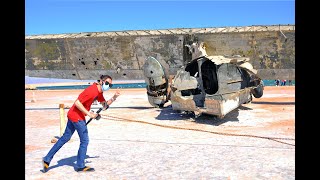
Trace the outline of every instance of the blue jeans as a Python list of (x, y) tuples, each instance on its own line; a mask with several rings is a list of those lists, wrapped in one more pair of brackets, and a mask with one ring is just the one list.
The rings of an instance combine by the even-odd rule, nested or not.
[(85, 120), (80, 121), (76, 122), (72, 122), (69, 118), (64, 133), (54, 145), (43, 159), (46, 162), (50, 163), (52, 159), (55, 154), (64, 144), (70, 140), (75, 130), (77, 130), (80, 140), (80, 145), (78, 150), (77, 159), (77, 164), (78, 168), (82, 168), (86, 166), (85, 165), (84, 161), (86, 156), (87, 148), (89, 142), (88, 131)]

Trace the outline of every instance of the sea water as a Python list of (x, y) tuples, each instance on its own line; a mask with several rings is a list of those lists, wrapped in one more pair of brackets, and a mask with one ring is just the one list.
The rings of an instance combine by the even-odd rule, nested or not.
[[(89, 84), (85, 85), (73, 85), (53, 86), (37, 86), (38, 91), (39, 90), (51, 90), (70, 89), (84, 89), (88, 87), (92, 82), (96, 82), (96, 80), (83, 80), (63, 79), (47, 78), (43, 78), (31, 77), (25, 76), (25, 84), (33, 84), (46, 83), (73, 82), (86, 82)], [(132, 83), (132, 81), (126, 81), (128, 82), (114, 83), (112, 89), (121, 88), (146, 88), (146, 82)], [(264, 86), (275, 86), (275, 80), (263, 80)], [(293, 80), (291, 85), (293, 86), (295, 85), (295, 81)], [(287, 81), (285, 86), (289, 86), (289, 82)]]

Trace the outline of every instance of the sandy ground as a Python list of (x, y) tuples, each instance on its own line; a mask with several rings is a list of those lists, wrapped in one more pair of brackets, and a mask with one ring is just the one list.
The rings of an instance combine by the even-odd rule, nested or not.
[[(40, 171), (42, 167), (41, 160), (53, 145), (50, 141), (55, 137), (60, 137), (60, 115), (59, 104), (65, 104), (65, 119), (67, 111), (82, 90), (26, 90), (25, 95), (25, 125), (26, 129), (25, 140), (25, 179), (153, 179), (295, 179), (295, 86), (266, 86), (262, 98), (254, 98), (251, 103), (243, 105), (226, 115), (224, 119), (216, 119), (211, 116), (201, 116), (196, 119), (189, 113), (183, 113), (172, 110), (170, 103), (165, 104), (165, 109), (153, 108), (148, 102), (145, 89), (121, 89), (122, 95), (113, 103), (109, 109), (101, 113), (102, 117), (99, 121), (93, 120), (88, 126), (90, 142), (88, 147), (86, 165), (94, 167), (96, 172), (79, 173), (74, 170), (79, 142), (77, 132), (72, 136), (71, 140), (60, 149), (53, 159), (48, 172), (44, 174)], [(105, 98), (109, 98), (114, 94), (112, 89), (104, 94)], [(96, 111), (101, 106), (93, 104), (92, 109)], [(193, 130), (175, 129), (178, 128), (194, 129)]]

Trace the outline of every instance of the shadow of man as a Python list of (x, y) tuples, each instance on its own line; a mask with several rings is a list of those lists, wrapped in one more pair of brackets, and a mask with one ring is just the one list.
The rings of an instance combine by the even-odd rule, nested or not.
[[(77, 166), (76, 168), (76, 163), (75, 163), (77, 159), (77, 156), (73, 156), (71, 157), (67, 157), (69, 158), (62, 159), (58, 161), (57, 160), (57, 164), (49, 167), (47, 170), (48, 172), (51, 169), (56, 168), (62, 166), (70, 166), (74, 167), (74, 170), (76, 170)], [(86, 159), (91, 158), (97, 158), (100, 156), (91, 156), (91, 157), (88, 155), (86, 155), (85, 159), (85, 163), (89, 163), (92, 161), (86, 161)], [(42, 168), (40, 171), (43, 172)]]

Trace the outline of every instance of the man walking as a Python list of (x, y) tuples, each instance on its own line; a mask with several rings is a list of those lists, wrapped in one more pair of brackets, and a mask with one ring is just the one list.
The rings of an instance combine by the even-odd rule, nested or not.
[(80, 140), (80, 144), (77, 155), (77, 165), (76, 172), (88, 172), (96, 170), (93, 167), (85, 166), (85, 159), (88, 145), (89, 141), (88, 130), (86, 124), (85, 116), (95, 119), (99, 115), (90, 111), (92, 103), (96, 100), (100, 102), (103, 106), (104, 111), (109, 105), (113, 103), (120, 94), (118, 89), (112, 98), (107, 101), (104, 99), (103, 92), (109, 90), (112, 86), (112, 78), (108, 75), (101, 75), (99, 80), (88, 87), (80, 94), (68, 112), (67, 116), (68, 120), (64, 133), (54, 145), (43, 159), (42, 161), (43, 165), (43, 173), (47, 172), (50, 163), (52, 159), (58, 150), (67, 142), (71, 139), (71, 137), (76, 130), (79, 136)]

